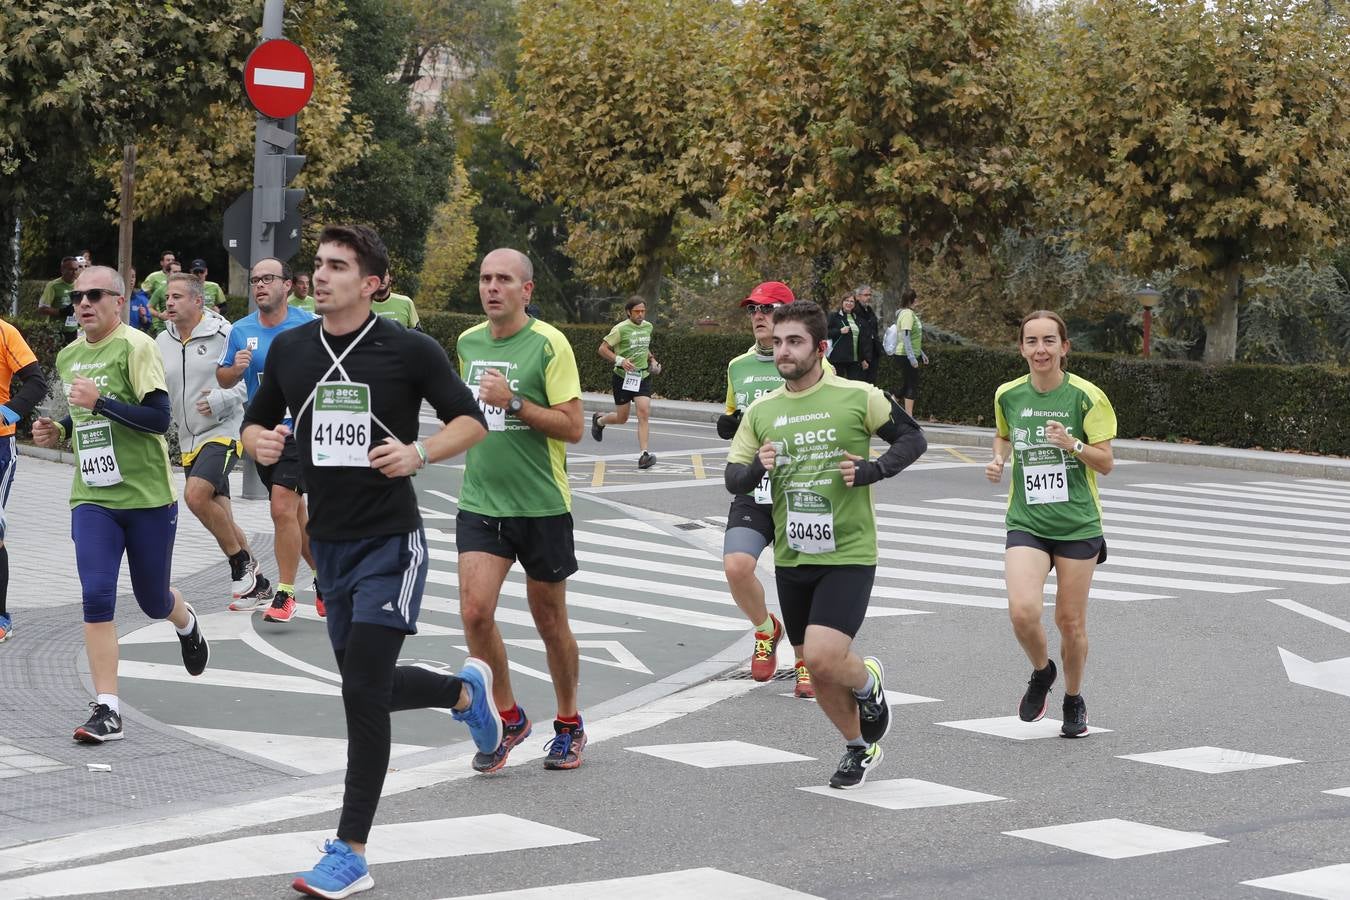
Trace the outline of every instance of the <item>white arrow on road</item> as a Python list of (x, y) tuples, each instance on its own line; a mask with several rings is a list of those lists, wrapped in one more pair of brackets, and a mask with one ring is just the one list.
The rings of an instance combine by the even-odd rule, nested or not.
[[(583, 653), (578, 658), (599, 664), (638, 672), (644, 674), (652, 674), (651, 670), (644, 665), (637, 656), (625, 647), (621, 642), (612, 640), (577, 640), (578, 648), (600, 650), (609, 654), (613, 659), (608, 659)], [(544, 652), (545, 646), (543, 640), (531, 639), (506, 639), (504, 643), (523, 648)]]
[(1323, 662), (1315, 662), (1305, 659), (1282, 648), (1277, 648), (1288, 677), (1293, 683), (1331, 692), (1350, 697), (1350, 657), (1334, 659)]

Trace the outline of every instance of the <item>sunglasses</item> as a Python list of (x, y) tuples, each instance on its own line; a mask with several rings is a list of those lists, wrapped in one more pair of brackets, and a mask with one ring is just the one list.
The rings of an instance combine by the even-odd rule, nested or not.
[(268, 285), (279, 279), (283, 281), (285, 276), (269, 273), (258, 276), (251, 276), (248, 280), (249, 284), (255, 286), (259, 284)]
[(772, 315), (774, 311), (786, 305), (779, 303), (770, 303), (768, 304), (752, 304), (747, 307), (747, 311), (749, 315), (753, 316), (757, 314)]
[(117, 291), (106, 289), (91, 289), (86, 291), (74, 290), (70, 291), (67, 296), (69, 301), (72, 306), (78, 306), (83, 300), (87, 299), (92, 303), (97, 303), (105, 296), (117, 297), (121, 296)]

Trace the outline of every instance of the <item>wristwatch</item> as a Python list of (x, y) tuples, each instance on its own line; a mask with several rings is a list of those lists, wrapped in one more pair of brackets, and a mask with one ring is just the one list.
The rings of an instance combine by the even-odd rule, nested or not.
[(1073, 454), (1076, 455), (1080, 454), (1084, 449), (1084, 445), (1082, 441), (1076, 439), (1073, 446), (1072, 451)]
[(524, 400), (520, 395), (513, 394), (506, 408), (508, 412), (514, 415), (518, 415), (523, 408)]

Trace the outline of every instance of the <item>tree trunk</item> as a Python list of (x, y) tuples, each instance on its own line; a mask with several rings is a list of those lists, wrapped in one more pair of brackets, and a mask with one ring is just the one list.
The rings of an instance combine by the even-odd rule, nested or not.
[(883, 275), (886, 289), (883, 296), (875, 302), (879, 322), (889, 324), (898, 308), (901, 294), (910, 287), (910, 262), (911, 240), (906, 236), (901, 236), (886, 245), (883, 260)]
[(1241, 277), (1240, 265), (1234, 261), (1220, 272), (1221, 282), (1220, 295), (1216, 305), (1205, 317), (1206, 338), (1203, 360), (1208, 363), (1231, 363), (1235, 361), (1237, 339), (1239, 296)]
[(647, 236), (644, 249), (646, 261), (635, 293), (642, 298), (648, 307), (650, 317), (659, 298), (660, 288), (667, 260), (668, 245), (673, 231), (675, 219), (673, 212), (656, 221)]
[[(132, 260), (136, 147), (135, 143), (127, 143), (124, 147), (124, 157), (121, 176), (120, 214), (117, 269), (126, 283), (128, 298), (135, 289), (135, 285), (130, 284), (130, 271), (133, 265)], [(130, 302), (123, 304), (122, 316), (123, 322), (129, 322)]]

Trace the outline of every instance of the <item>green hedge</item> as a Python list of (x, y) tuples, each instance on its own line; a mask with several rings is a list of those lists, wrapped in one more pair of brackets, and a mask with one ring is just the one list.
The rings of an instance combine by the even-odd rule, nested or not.
[[(1071, 371), (1098, 385), (1112, 401), (1118, 415), (1120, 436), (1250, 448), (1277, 449), (1350, 456), (1350, 371), (1321, 366), (1209, 365), (1075, 352), (1070, 357)], [(991, 427), (992, 399), (997, 386), (1026, 372), (1026, 364), (1016, 352), (947, 344), (927, 346), (932, 365), (925, 368), (916, 413), (926, 419)], [(751, 345), (750, 335), (657, 329), (653, 348), (667, 368), (654, 384), (660, 397), (720, 403), (725, 397), (725, 363)], [(559, 324), (559, 328), (573, 345), (584, 390), (609, 393), (611, 367), (600, 358), (596, 349), (610, 326)], [(483, 317), (457, 313), (429, 313), (422, 320), (424, 330), (444, 346), (454, 362), (456, 337)], [(62, 343), (51, 321), (26, 318), (15, 321), (44, 365), (49, 367)], [(892, 357), (882, 360), (879, 384), (894, 389), (900, 384), (900, 373)]]

